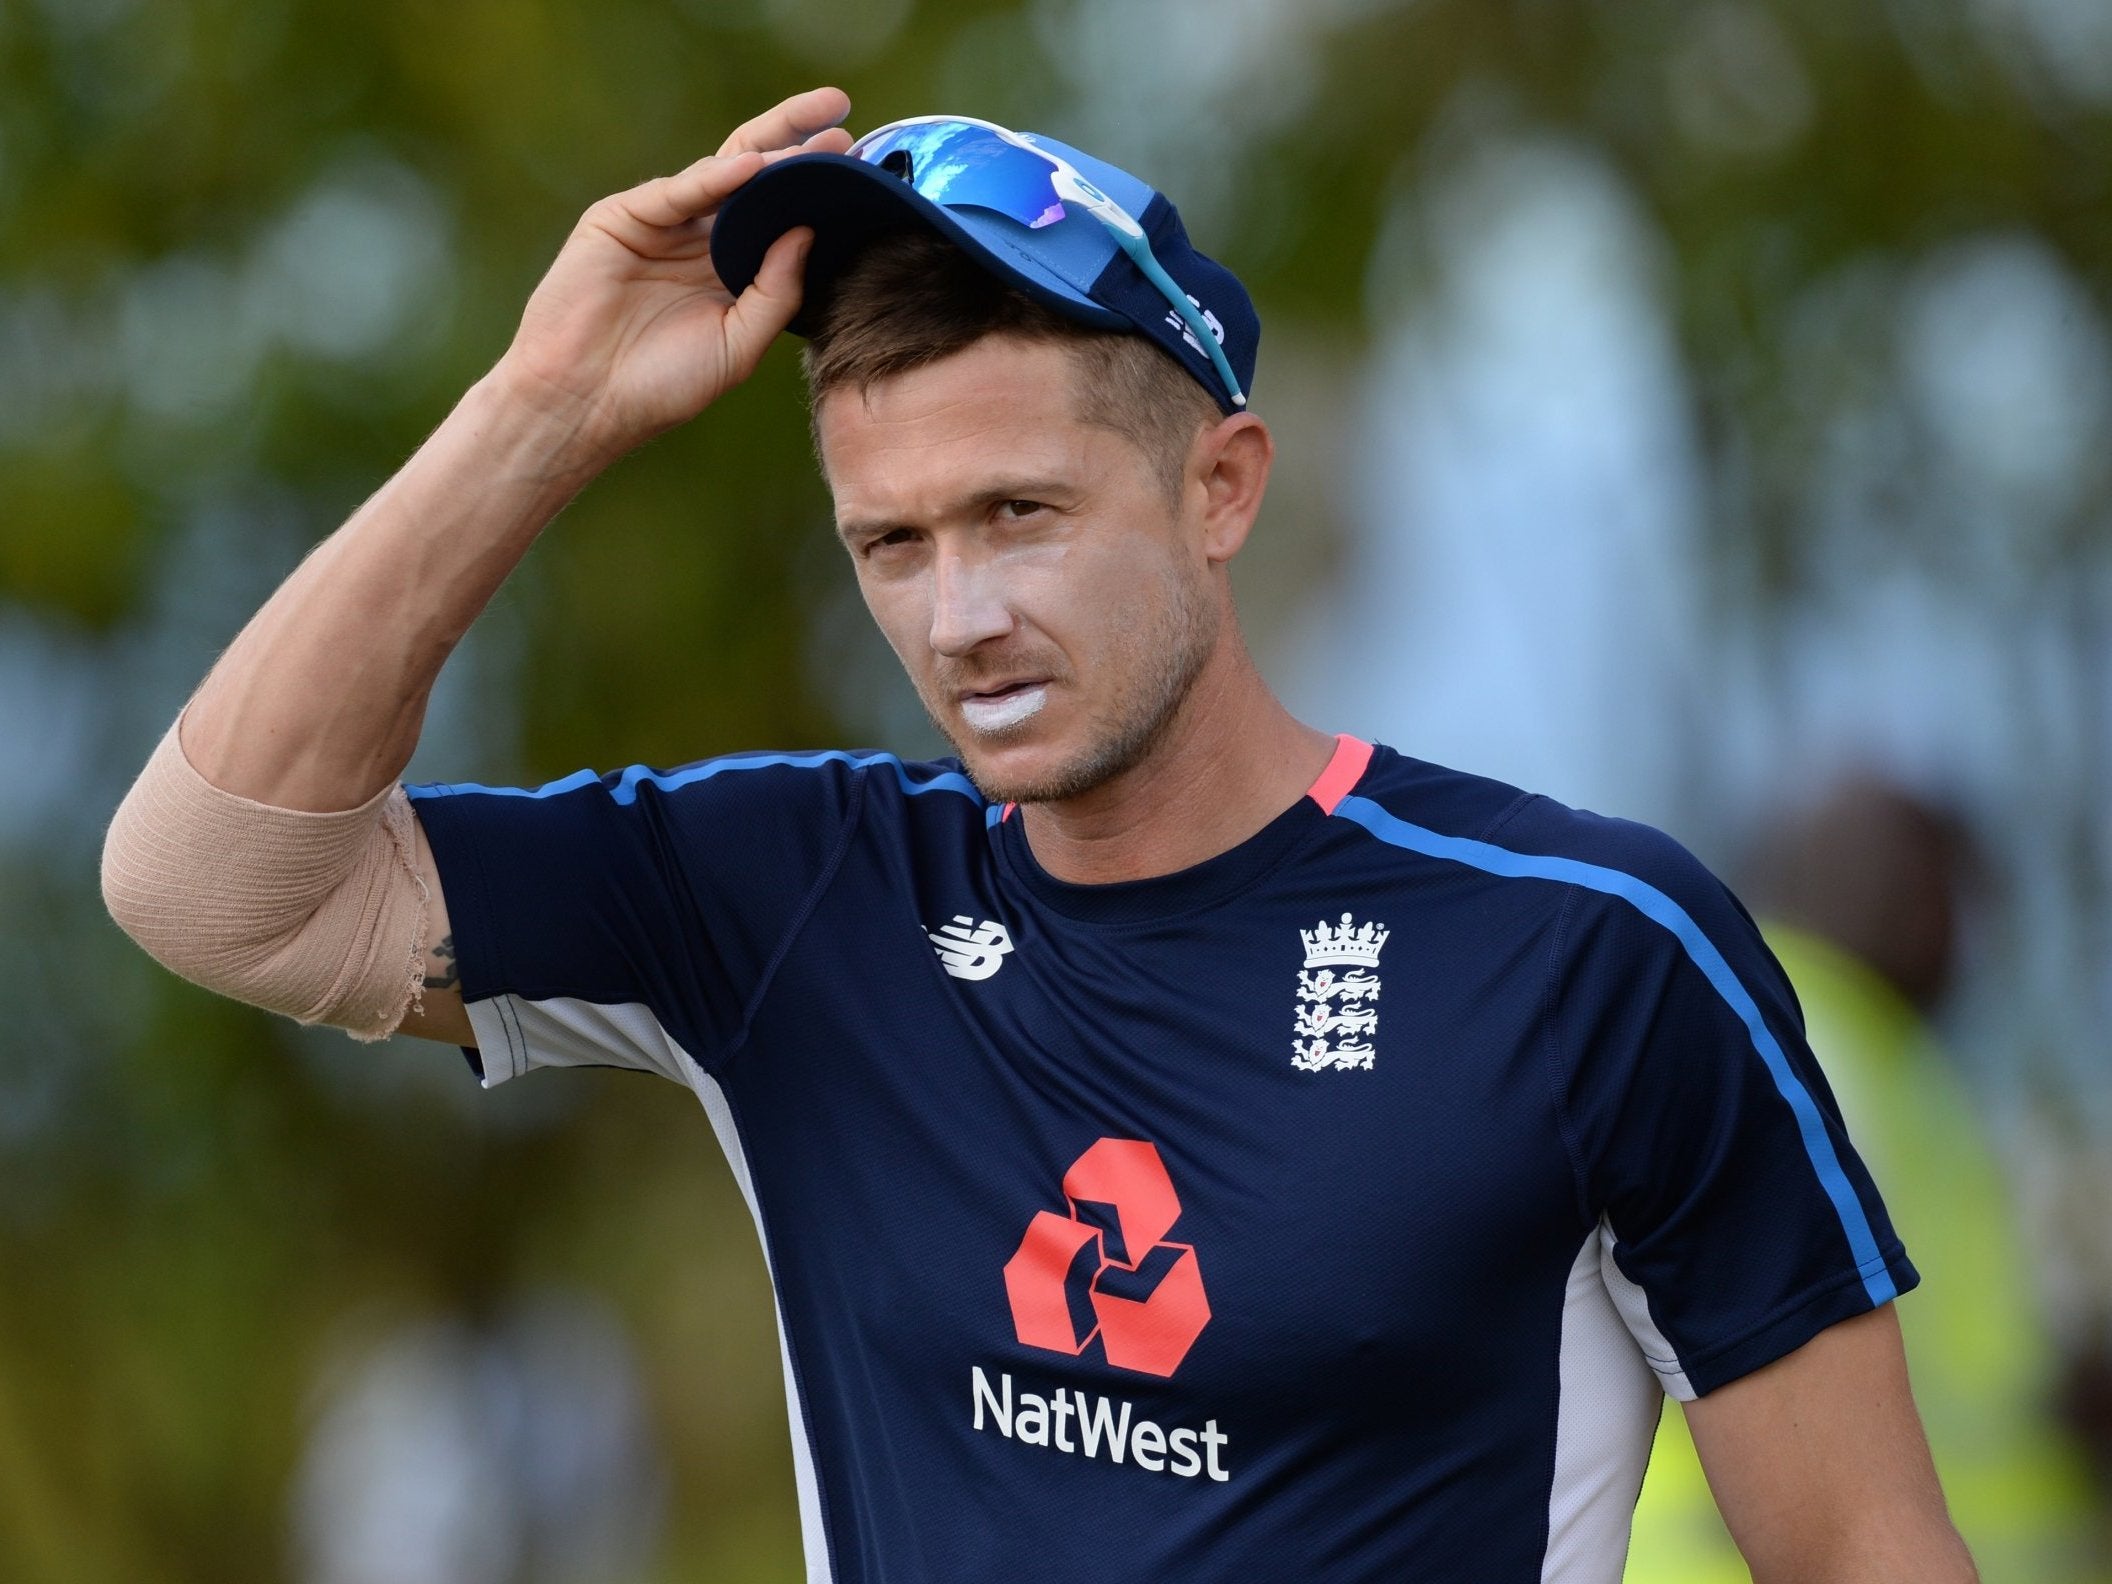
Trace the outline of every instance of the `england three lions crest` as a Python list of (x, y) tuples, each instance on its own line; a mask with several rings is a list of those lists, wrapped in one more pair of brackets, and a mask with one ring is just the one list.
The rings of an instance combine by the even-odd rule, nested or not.
[(1379, 923), (1358, 924), (1345, 912), (1338, 927), (1321, 922), (1315, 930), (1300, 930), (1305, 952), (1297, 988), (1292, 1064), (1298, 1070), (1315, 1072), (1333, 1069), (1370, 1069), (1373, 1065), (1381, 981), (1375, 969), (1391, 930)]

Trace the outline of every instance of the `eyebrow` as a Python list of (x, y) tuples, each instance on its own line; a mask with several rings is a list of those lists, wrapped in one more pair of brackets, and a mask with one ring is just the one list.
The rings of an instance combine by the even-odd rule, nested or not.
[[(1074, 493), (1075, 485), (1054, 477), (1006, 479), (947, 504), (938, 513), (942, 517), (981, 513), (1003, 502), (1020, 499), (1041, 500)], [(847, 544), (863, 539), (882, 536), (899, 529), (920, 527), (916, 522), (891, 518), (854, 519), (838, 522), (837, 536)]]

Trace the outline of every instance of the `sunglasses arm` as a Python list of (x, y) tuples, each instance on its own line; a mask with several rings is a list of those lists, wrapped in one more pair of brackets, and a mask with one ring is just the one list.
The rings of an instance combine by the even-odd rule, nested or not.
[[(1109, 229), (1138, 268), (1167, 300), (1211, 362), (1236, 407), (1246, 408), (1247, 399), (1214, 333), (1197, 308), (1160, 265), (1140, 230), (1133, 234), (1121, 227), (1110, 224)], [(1096, 217), (1104, 219), (1095, 208)]]

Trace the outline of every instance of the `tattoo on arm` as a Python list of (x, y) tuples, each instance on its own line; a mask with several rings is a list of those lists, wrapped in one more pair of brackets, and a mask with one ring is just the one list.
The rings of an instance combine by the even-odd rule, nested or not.
[(430, 957), (443, 965), (440, 973), (428, 971), (424, 978), (424, 988), (431, 990), (447, 990), (459, 988), (460, 976), (451, 932), (430, 949)]

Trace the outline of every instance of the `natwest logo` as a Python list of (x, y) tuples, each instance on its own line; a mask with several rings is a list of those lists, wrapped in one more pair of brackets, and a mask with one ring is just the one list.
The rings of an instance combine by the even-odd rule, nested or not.
[(1062, 1184), (1069, 1215), (1038, 1211), (1003, 1272), (1017, 1336), (1022, 1344), (1076, 1356), (1097, 1336), (1109, 1364), (1160, 1377), (1171, 1377), (1211, 1317), (1196, 1255), (1191, 1245), (1165, 1241), (1181, 1214), (1178, 1197), (1155, 1146), (1146, 1141), (1102, 1138), (1085, 1151), (1065, 1174)]

